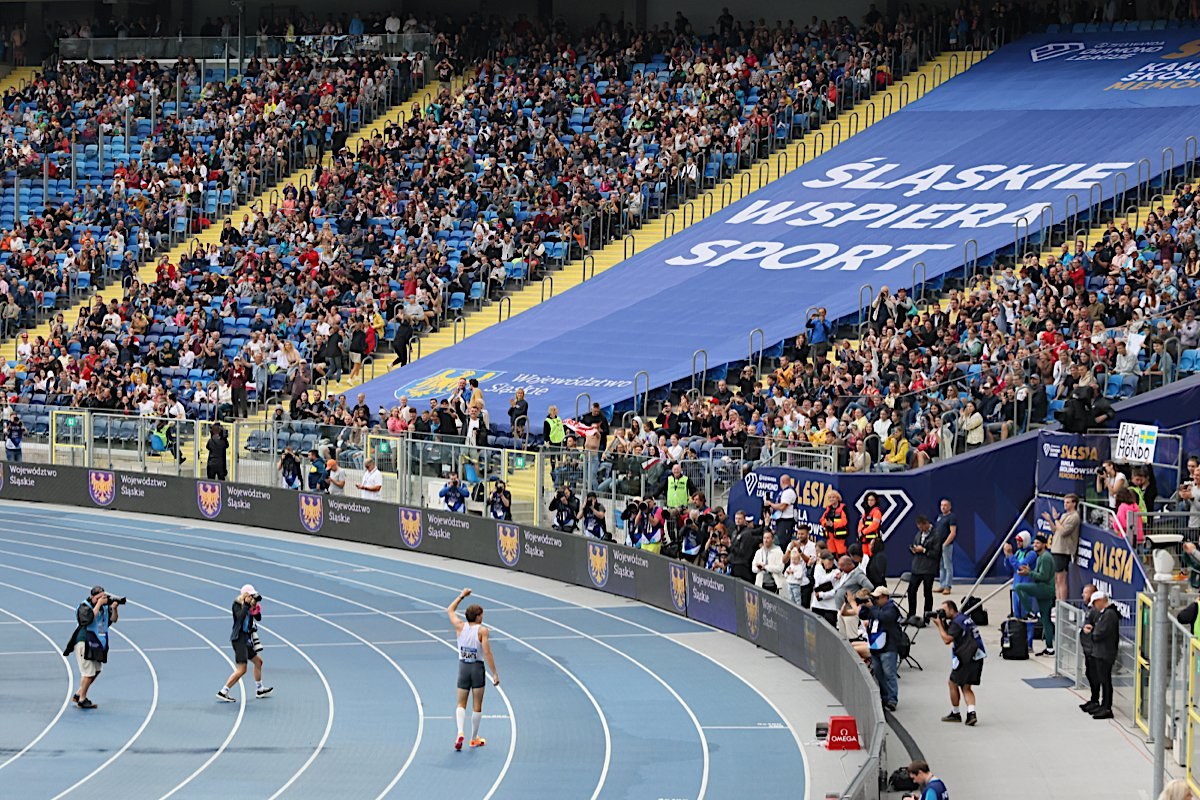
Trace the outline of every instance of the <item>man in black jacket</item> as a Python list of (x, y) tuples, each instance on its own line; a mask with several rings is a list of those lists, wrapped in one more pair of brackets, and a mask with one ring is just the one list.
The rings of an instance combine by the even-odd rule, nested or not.
[(1121, 620), (1120, 612), (1111, 603), (1107, 594), (1101, 589), (1091, 595), (1091, 606), (1098, 613), (1094, 623), (1085, 624), (1083, 633), (1091, 635), (1091, 657), (1095, 663), (1096, 677), (1100, 687), (1100, 703), (1091, 713), (1094, 719), (1110, 719), (1114, 717), (1112, 709), (1113, 695), (1112, 671), (1118, 656), (1120, 635), (1119, 628)]
[(755, 552), (760, 548), (763, 535), (762, 530), (749, 521), (744, 512), (739, 510), (735, 515), (735, 527), (731, 540), (729, 555), (729, 563), (732, 576), (751, 583), (755, 582), (755, 577), (752, 572), (751, 565)]
[(933, 611), (933, 583), (940, 569), (942, 549), (941, 541), (926, 515), (919, 515), (916, 520), (918, 531), (910, 548), (913, 555), (908, 591), (908, 605), (909, 621), (917, 621), (916, 604), (918, 588), (923, 585), (924, 613), (927, 617)]
[(1090, 700), (1080, 705), (1081, 710), (1091, 714), (1100, 706), (1100, 683), (1097, 676), (1095, 661), (1092, 654), (1092, 639), (1091, 635), (1098, 617), (1098, 611), (1092, 606), (1091, 601), (1097, 589), (1095, 585), (1089, 583), (1082, 588), (1082, 597), (1086, 610), (1083, 622), (1078, 635), (1081, 651), (1084, 656), (1085, 664), (1085, 674), (1090, 688)]
[(254, 677), (256, 684), (256, 697), (261, 698), (265, 697), (273, 691), (273, 687), (264, 686), (262, 679), (263, 660), (259, 654), (262, 648), (258, 641), (257, 624), (262, 619), (261, 604), (262, 598), (249, 583), (242, 587), (238, 597), (234, 600), (231, 608), (232, 612), (231, 644), (235, 655), (235, 670), (217, 694), (217, 698), (223, 702), (237, 702), (229, 691), (246, 674), (248, 662), (254, 664)]

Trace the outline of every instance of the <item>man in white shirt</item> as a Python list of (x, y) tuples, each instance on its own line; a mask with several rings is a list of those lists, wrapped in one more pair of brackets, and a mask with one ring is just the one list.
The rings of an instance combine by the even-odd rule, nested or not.
[(374, 460), (367, 460), (364, 465), (365, 470), (361, 479), (360, 483), (356, 484), (356, 488), (360, 490), (360, 496), (364, 499), (379, 499), (383, 482), (382, 476), (377, 468)]
[(785, 474), (780, 476), (778, 493), (774, 502), (769, 502), (774, 520), (774, 538), (781, 548), (787, 548), (791, 541), (796, 522), (796, 516), (795, 505), (798, 499), (797, 494), (792, 485), (792, 480), (790, 476)]

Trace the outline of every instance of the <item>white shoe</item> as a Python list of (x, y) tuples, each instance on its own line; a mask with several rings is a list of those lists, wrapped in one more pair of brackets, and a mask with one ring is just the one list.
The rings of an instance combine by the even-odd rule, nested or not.
[(273, 691), (273, 687), (264, 687), (266, 686), (256, 689), (256, 698), (262, 698), (267, 696)]
[(227, 690), (224, 689), (215, 694), (218, 699), (223, 702), (232, 703), (237, 702), (236, 698), (230, 695)]

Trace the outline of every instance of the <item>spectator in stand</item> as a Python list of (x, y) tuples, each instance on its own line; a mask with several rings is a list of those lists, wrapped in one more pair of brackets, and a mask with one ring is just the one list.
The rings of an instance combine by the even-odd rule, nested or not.
[(761, 545), (755, 553), (752, 562), (752, 571), (755, 576), (755, 583), (759, 588), (777, 595), (784, 580), (783, 575), (785, 568), (782, 549), (774, 541), (774, 537), (771, 531), (764, 531)]

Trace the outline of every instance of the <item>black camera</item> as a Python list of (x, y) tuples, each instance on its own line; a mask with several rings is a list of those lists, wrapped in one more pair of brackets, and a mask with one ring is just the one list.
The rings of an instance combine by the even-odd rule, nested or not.
[(255, 604), (261, 603), (263, 598), (261, 594), (256, 594), (251, 597)]
[(928, 624), (930, 620), (935, 618), (944, 622), (948, 620), (947, 614), (944, 608), (939, 608), (923, 614), (923, 619), (926, 624)]
[(127, 603), (127, 597), (115, 597), (110, 595), (108, 599), (110, 604), (123, 605)]

